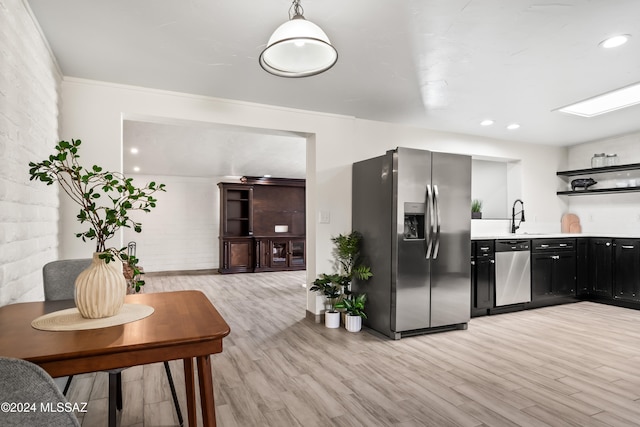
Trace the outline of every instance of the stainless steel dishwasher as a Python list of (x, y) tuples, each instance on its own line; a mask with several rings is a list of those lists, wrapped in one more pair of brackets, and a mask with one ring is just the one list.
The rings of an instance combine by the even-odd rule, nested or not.
[(531, 301), (530, 247), (530, 240), (496, 240), (495, 245), (495, 258), (496, 286), (495, 293), (496, 307), (528, 302)]

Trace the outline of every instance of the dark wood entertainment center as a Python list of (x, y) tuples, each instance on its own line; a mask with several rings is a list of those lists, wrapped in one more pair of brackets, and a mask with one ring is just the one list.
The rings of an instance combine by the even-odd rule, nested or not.
[(301, 270), (306, 269), (305, 230), (305, 180), (298, 179), (252, 177), (243, 177), (238, 183), (221, 182), (217, 184), (220, 190), (220, 254), (219, 273), (261, 272), (268, 271)]

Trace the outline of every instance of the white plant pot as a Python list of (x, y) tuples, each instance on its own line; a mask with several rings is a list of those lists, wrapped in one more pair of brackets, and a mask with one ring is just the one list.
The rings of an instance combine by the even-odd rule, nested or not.
[(345, 318), (345, 328), (350, 332), (357, 332), (361, 330), (362, 326), (362, 317), (349, 315), (347, 314)]
[(115, 261), (108, 264), (104, 260), (99, 258), (100, 253), (94, 253), (92, 263), (88, 268), (80, 273), (75, 282), (75, 300), (76, 306), (83, 317), (95, 319), (109, 317), (117, 314), (123, 305), (127, 287), (126, 281), (120, 269), (119, 261)]
[(325, 312), (325, 326), (328, 328), (339, 328), (340, 326), (340, 312)]

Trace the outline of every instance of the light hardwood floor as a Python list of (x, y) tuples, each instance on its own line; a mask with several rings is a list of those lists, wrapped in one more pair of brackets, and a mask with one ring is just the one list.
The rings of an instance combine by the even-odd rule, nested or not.
[[(586, 302), (472, 319), (467, 331), (452, 331), (392, 341), (366, 332), (350, 333), (343, 329), (333, 330), (305, 319), (305, 272), (231, 274), (147, 275), (146, 293), (194, 288), (204, 291), (230, 325), (231, 333), (224, 341), (224, 352), (212, 357), (217, 420), (220, 427), (276, 426), (398, 426), (640, 426), (640, 311)], [(162, 363), (124, 370), (124, 408), (119, 418), (122, 426), (161, 426), (178, 425)], [(76, 376), (70, 392), (70, 401), (89, 401), (89, 410), (82, 418), (83, 426), (106, 426), (107, 373)], [(181, 362), (171, 362), (184, 414), (184, 381)]]

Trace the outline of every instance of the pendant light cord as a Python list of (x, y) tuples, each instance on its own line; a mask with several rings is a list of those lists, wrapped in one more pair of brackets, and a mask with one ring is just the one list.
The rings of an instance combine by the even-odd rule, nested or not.
[(300, 3), (300, 0), (293, 0), (293, 2), (289, 10), (289, 20), (293, 19), (297, 17), (304, 19), (304, 10)]

